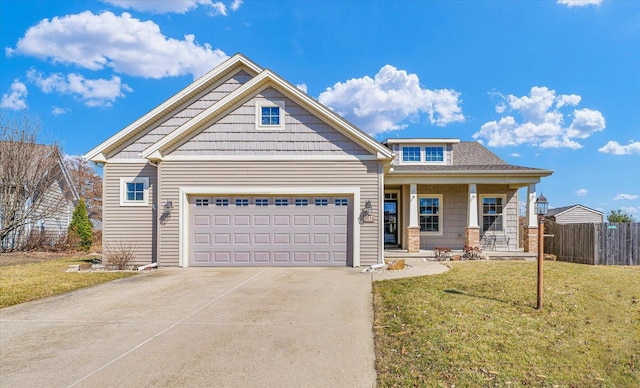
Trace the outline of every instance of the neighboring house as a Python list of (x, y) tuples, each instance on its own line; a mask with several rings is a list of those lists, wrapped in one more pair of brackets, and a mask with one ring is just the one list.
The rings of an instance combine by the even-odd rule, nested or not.
[[(66, 235), (79, 196), (64, 164), (56, 148), (46, 145), (2, 142), (1, 147), (5, 158), (18, 159), (17, 155), (24, 157), (23, 164), (14, 162), (13, 166), (6, 166), (23, 170), (21, 174), (22, 184), (29, 189), (19, 190), (10, 186), (5, 187), (1, 181), (7, 177), (2, 171), (4, 160), (0, 167), (0, 216), (0, 223), (3, 233), (0, 243), (2, 250), (19, 249), (32, 232), (43, 233), (55, 240)], [(30, 193), (30, 197), (15, 198), (5, 201), (4, 195), (25, 195), (26, 191)], [(12, 217), (8, 221), (5, 217)]]
[(439, 245), (462, 249), (466, 245), (478, 245), (486, 234), (517, 235), (517, 188), (529, 186), (528, 200), (532, 234), (538, 229), (533, 215), (536, 183), (552, 171), (509, 166), (478, 143), (461, 143), (453, 139), (394, 139), (382, 144), (268, 69), (263, 69), (238, 53), (86, 154), (85, 158), (104, 165), (103, 235), (105, 249), (119, 241), (136, 244), (136, 265), (156, 262), (161, 266), (227, 266), (240, 265), (361, 266), (382, 261), (386, 242), (413, 252)]
[(566, 206), (557, 208), (549, 209), (546, 218), (551, 220), (559, 224), (586, 223), (604, 223), (604, 214), (601, 212), (578, 204), (576, 205)]

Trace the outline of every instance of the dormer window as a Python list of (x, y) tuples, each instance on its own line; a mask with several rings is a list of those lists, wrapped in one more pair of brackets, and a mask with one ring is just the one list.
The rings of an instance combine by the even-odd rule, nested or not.
[(281, 100), (256, 100), (256, 129), (261, 130), (280, 130), (284, 129), (285, 117), (285, 102)]
[(439, 146), (441, 147), (425, 147), (425, 160), (427, 163), (430, 162), (443, 162), (444, 160), (444, 147)]
[(421, 151), (420, 147), (414, 146), (407, 146), (402, 148), (402, 161), (405, 162), (412, 163), (410, 162), (419, 163), (421, 160)]

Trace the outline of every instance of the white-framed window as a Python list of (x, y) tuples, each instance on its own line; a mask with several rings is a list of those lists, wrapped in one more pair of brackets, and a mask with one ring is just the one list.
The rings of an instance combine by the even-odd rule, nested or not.
[(444, 147), (440, 146), (428, 146), (430, 147), (425, 147), (425, 162), (429, 163), (438, 162), (444, 162)]
[(275, 202), (275, 206), (288, 206), (289, 204), (289, 200), (286, 198), (276, 198), (274, 202)]
[(480, 203), (482, 218), (482, 232), (504, 232), (504, 209), (506, 205), (506, 195), (480, 195)]
[(195, 201), (195, 206), (201, 207), (202, 206), (209, 206), (209, 198), (196, 198)]
[(339, 206), (348, 206), (348, 198), (335, 198), (334, 201), (334, 205)]
[(308, 199), (306, 198), (295, 198), (295, 206), (308, 206)]
[(148, 206), (149, 202), (149, 177), (122, 177), (120, 180), (120, 193), (121, 191), (120, 202), (120, 206)]
[(417, 146), (403, 146), (402, 149), (402, 162), (405, 163), (417, 163), (421, 162), (421, 147)]
[(317, 198), (314, 200), (315, 206), (328, 206), (328, 199), (326, 198)]
[(215, 205), (218, 206), (229, 206), (229, 199), (227, 198), (216, 198), (215, 201)]
[(247, 198), (236, 198), (235, 201), (235, 206), (249, 206), (249, 199)]
[(419, 207), (419, 224), (421, 233), (435, 235), (442, 235), (443, 230), (442, 225), (443, 220), (442, 207), (442, 195), (418, 195)]
[(255, 206), (269, 206), (269, 199), (267, 198), (257, 198), (254, 200)]
[(285, 104), (284, 100), (256, 100), (256, 128), (259, 130), (283, 130), (285, 127), (285, 109), (284, 111)]

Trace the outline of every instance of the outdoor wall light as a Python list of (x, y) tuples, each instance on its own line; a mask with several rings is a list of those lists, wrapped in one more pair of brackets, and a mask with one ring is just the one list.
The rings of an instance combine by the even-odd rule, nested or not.
[(167, 201), (164, 206), (164, 209), (163, 214), (168, 215), (170, 215), (173, 207), (173, 205), (172, 201)]
[(372, 212), (372, 204), (370, 200), (366, 202), (363, 211), (364, 214), (365, 212), (367, 216), (368, 215)]

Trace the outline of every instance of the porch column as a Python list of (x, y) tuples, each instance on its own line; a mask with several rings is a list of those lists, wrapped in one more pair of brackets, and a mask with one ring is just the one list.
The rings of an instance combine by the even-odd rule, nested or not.
[(465, 229), (465, 245), (471, 247), (478, 247), (480, 244), (480, 229), (478, 221), (478, 207), (477, 184), (468, 184), (468, 207), (467, 211), (468, 217), (467, 227)]
[(409, 218), (409, 224), (407, 228), (408, 250), (409, 253), (416, 253), (420, 251), (420, 228), (418, 218), (418, 205), (417, 184), (410, 184), (409, 207), (410, 211)]
[(537, 216), (535, 207), (536, 195), (536, 184), (530, 184), (527, 188), (526, 220), (524, 227), (524, 251), (526, 252), (537, 253), (538, 249), (538, 233)]

